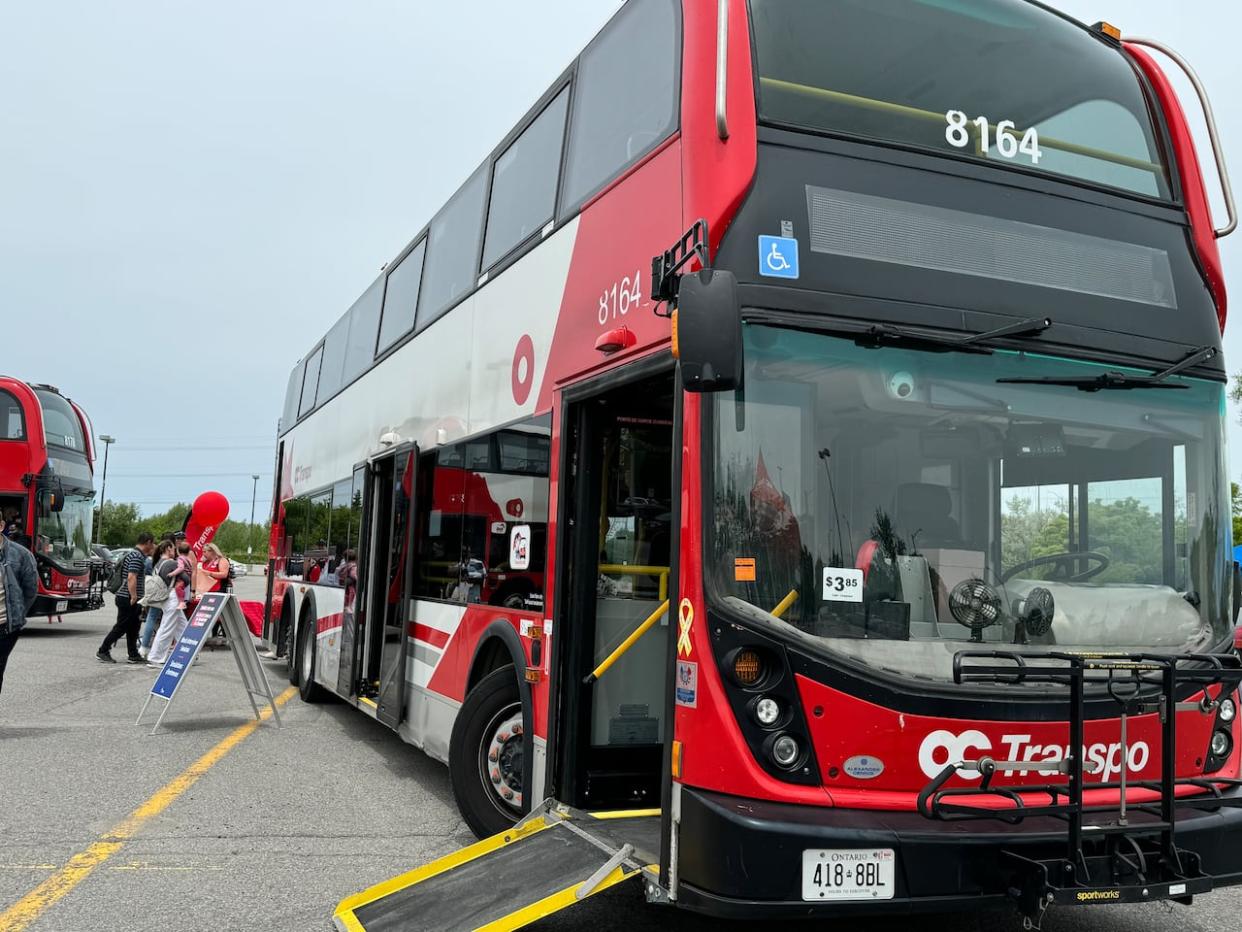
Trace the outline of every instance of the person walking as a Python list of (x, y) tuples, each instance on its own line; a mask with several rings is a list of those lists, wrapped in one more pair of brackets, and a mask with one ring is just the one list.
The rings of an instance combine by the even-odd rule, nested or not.
[(0, 690), (3, 686), (3, 677), (9, 656), (25, 624), (26, 616), (35, 601), (38, 590), (37, 570), (33, 556), (28, 550), (15, 542), (0, 535)]
[[(190, 584), (192, 572), (192, 559), (187, 559), (186, 554), (178, 554), (176, 559), (169, 558), (161, 562), (157, 571), (168, 587), (168, 594), (162, 607), (162, 620), (152, 642), (146, 659), (149, 666), (162, 668), (188, 625), (185, 609), (190, 593)], [(183, 540), (182, 544), (189, 552), (189, 547)]]
[(139, 652), (140, 608), (139, 602), (143, 595), (145, 583), (145, 561), (155, 550), (154, 538), (148, 531), (138, 534), (135, 549), (127, 553), (123, 565), (124, 581), (115, 596), (117, 611), (117, 621), (105, 637), (96, 654), (98, 661), (106, 663), (115, 663), (110, 652), (112, 647), (121, 637), (125, 637), (129, 663), (143, 663), (144, 659)]
[[(148, 601), (145, 620), (141, 631), (139, 652), (145, 659), (148, 655), (152, 641), (163, 614), (163, 602), (157, 605)], [(152, 563), (152, 572), (157, 572), (164, 561), (168, 561), (175, 566), (176, 549), (171, 539), (163, 539), (157, 546)]]

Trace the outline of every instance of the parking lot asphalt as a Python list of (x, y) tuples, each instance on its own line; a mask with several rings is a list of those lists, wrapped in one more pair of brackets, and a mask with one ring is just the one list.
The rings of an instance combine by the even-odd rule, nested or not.
[[(134, 723), (155, 674), (145, 667), (100, 664), (93, 655), (111, 620), (111, 607), (52, 625), (34, 618), (13, 652), (0, 701), (0, 931), (79, 932), (98, 930), (328, 930), (338, 900), (472, 841), (453, 804), (447, 771), (382, 726), (340, 703), (308, 705), (285, 695), (281, 728), (266, 720), (238, 739), (237, 729), (254, 719), (229, 651), (204, 652), (156, 736)], [(1189, 906), (1091, 907), (1049, 913), (1043, 929), (1112, 932), (1232, 932), (1242, 926), (1242, 893), (1223, 889)], [(542, 930), (754, 930), (756, 923), (724, 923), (646, 905), (637, 886), (614, 889), (533, 927)], [(1023, 928), (1013, 912), (919, 918), (922, 932), (1006, 932)], [(833, 927), (864, 932), (895, 932), (911, 928), (909, 917), (883, 921), (850, 921)], [(264, 663), (275, 694), (288, 690), (282, 664)], [(253, 576), (239, 583), (241, 598), (262, 598), (263, 578)], [(200, 761), (223, 741), (235, 742), (208, 767)]]

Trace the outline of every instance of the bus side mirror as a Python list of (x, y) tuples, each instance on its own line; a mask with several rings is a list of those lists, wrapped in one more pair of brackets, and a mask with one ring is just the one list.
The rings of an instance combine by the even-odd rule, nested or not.
[(679, 360), (683, 387), (689, 392), (711, 392), (733, 390), (741, 387), (743, 358), (740, 303), (736, 278), (731, 272), (714, 269), (705, 269), (681, 276), (678, 293), (674, 341), (674, 352)]
[(63, 494), (55, 490), (49, 489), (42, 489), (39, 494), (40, 510), (44, 515), (58, 513), (62, 511), (64, 506), (64, 499)]

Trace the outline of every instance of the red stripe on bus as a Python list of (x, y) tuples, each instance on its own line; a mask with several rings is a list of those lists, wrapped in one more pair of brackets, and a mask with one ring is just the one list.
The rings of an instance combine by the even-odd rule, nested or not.
[(342, 614), (339, 613), (316, 619), (316, 633), (319, 634), (342, 627), (343, 622), (343, 618)]
[(444, 632), (429, 626), (413, 623), (410, 627), (410, 633), (415, 639), (423, 641), (441, 649), (448, 643), (450, 635)]

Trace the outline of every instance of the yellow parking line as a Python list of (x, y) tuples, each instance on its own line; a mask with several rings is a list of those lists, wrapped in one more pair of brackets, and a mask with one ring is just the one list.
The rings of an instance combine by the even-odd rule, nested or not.
[[(140, 830), (143, 824), (163, 811), (271, 715), (270, 707), (263, 710), (260, 718), (240, 726), (148, 799), (107, 833), (71, 858), (65, 865), (0, 914), (0, 932), (20, 932), (69, 892), (120, 849)], [(283, 705), (298, 691), (291, 686), (276, 698), (276, 705)]]

